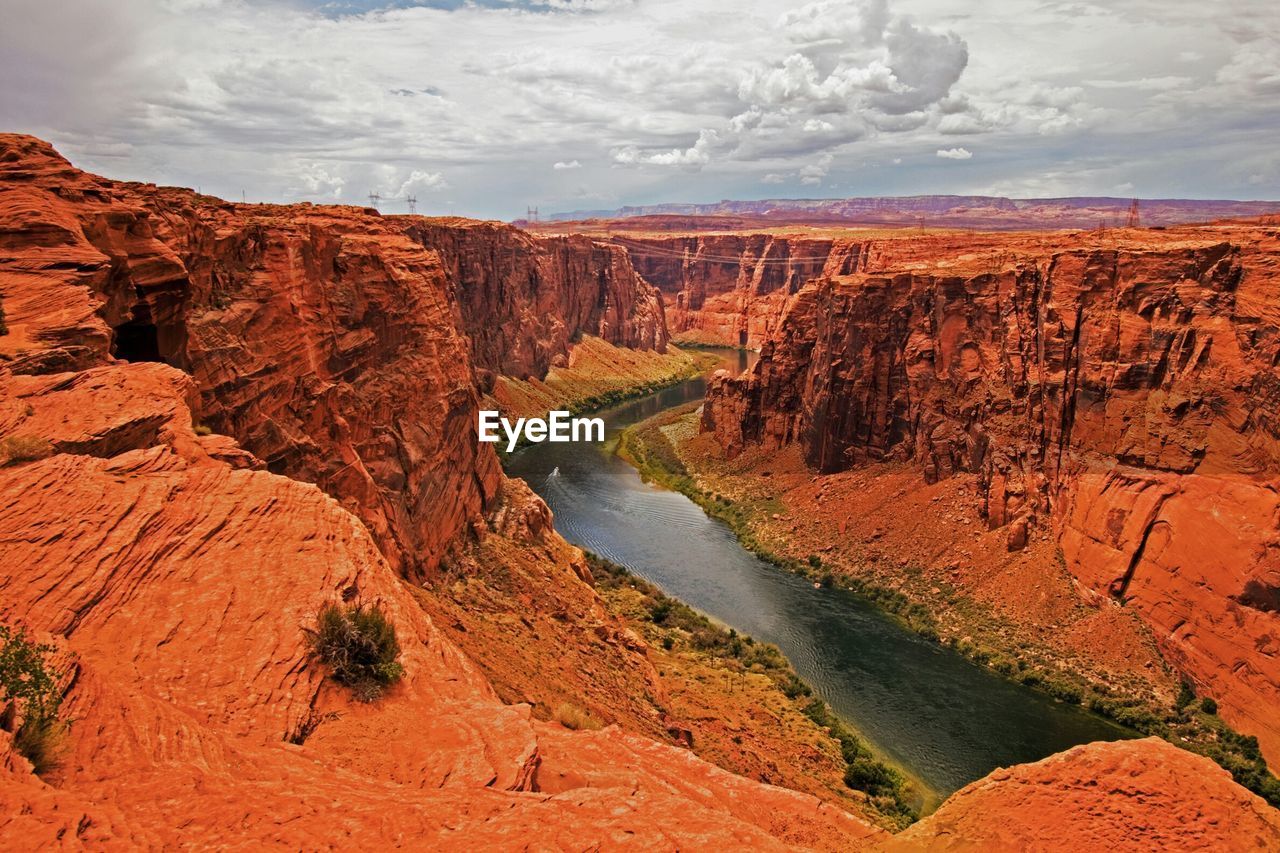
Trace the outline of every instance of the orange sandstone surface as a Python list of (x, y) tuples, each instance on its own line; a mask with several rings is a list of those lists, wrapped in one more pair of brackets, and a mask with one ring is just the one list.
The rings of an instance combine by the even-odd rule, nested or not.
[[(675, 746), (615, 726), (579, 733), (533, 718), (529, 704), (503, 702), (482, 670), (433, 621), (418, 579), (435, 577), (459, 550), (486, 542), (559, 567), (545, 576), (571, 586), (580, 556), (549, 529), (547, 508), (521, 484), (505, 482), (491, 449), (475, 442), (475, 414), (491, 369), (541, 369), (581, 332), (624, 346), (665, 346), (659, 300), (619, 251), (580, 240), (547, 245), (498, 226), (433, 222), (421, 227), (467, 232), (435, 248), (411, 219), (386, 220), (360, 209), (232, 205), (185, 191), (109, 181), (80, 173), (38, 139), (0, 135), (0, 294), (10, 332), (0, 337), (0, 439), (37, 438), (48, 450), (0, 467), (0, 621), (20, 624), (57, 647), (72, 725), (67, 754), (59, 770), (39, 778), (0, 726), (0, 839), (6, 849), (220, 846), (541, 849), (853, 849), (885, 844), (983, 846), (992, 838), (1025, 849), (1055, 836), (1027, 808), (1032, 792), (1064, 791), (1052, 819), (1106, 840), (1135, 825), (1154, 839), (1192, 839), (1223, 850), (1280, 845), (1275, 813), (1194, 756), (1148, 744), (1094, 745), (982, 780), (899, 840), (818, 798), (734, 776)], [(304, 633), (321, 604), (337, 600), (378, 603), (397, 627), (406, 677), (375, 704), (357, 704), (310, 658)], [(506, 265), (568, 270), (555, 303), (576, 311), (571, 332), (552, 325), (508, 326), (506, 340), (473, 332), (483, 312), (461, 304), (458, 274), (479, 246), (475, 233), (492, 233)], [(522, 317), (518, 297), (499, 283), (488, 297), (495, 310)], [(589, 609), (591, 590), (573, 587)]]

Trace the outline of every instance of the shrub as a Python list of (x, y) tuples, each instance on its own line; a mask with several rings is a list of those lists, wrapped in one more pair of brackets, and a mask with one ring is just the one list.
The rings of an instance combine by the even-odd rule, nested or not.
[(38, 436), (22, 435), (13, 435), (0, 440), (0, 465), (7, 465), (36, 460), (45, 458), (52, 454), (52, 445), (46, 440)]
[(1204, 697), (1200, 704), (1201, 710), (1205, 713), (1213, 715), (1217, 713), (1217, 703), (1212, 697)]
[(207, 425), (198, 423), (193, 425), (193, 431), (196, 436), (208, 436), (212, 435), (213, 431), (211, 427)]
[(1180, 710), (1186, 708), (1194, 702), (1196, 696), (1193, 685), (1188, 680), (1184, 679), (1180, 682), (1179, 693), (1176, 702), (1176, 708)]
[(403, 667), (398, 661), (400, 650), (394, 626), (379, 606), (358, 604), (345, 607), (330, 602), (319, 610), (316, 629), (305, 629), (310, 642), (312, 653), (331, 669), (332, 678), (351, 689), (355, 698), (366, 703), (379, 698), (385, 690), (400, 680), (403, 675)]
[(655, 625), (663, 625), (666, 621), (672, 610), (672, 603), (664, 597), (654, 601), (650, 607), (649, 613), (650, 619)]
[(602, 728), (602, 723), (585, 710), (570, 703), (560, 703), (554, 710), (554, 718), (567, 728), (574, 730), (597, 730)]
[(43, 775), (57, 768), (64, 754), (69, 723), (59, 717), (62, 695), (57, 679), (47, 666), (45, 656), (55, 651), (52, 646), (33, 643), (28, 640), (23, 629), (13, 630), (8, 626), (0, 624), (0, 688), (4, 701), (20, 714), (21, 722), (14, 734), (15, 748), (31, 762), (37, 774)]

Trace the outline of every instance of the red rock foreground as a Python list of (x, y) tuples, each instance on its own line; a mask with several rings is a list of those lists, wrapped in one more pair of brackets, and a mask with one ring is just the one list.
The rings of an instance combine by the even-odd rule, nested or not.
[[(887, 843), (984, 845), (998, 827), (1001, 842), (1023, 848), (1049, 836), (1028, 811), (1027, 779), (1040, 779), (1079, 806), (1053, 813), (1100, 838), (1116, 836), (1140, 803), (1150, 839), (1194, 839), (1225, 850), (1280, 845), (1276, 814), (1194, 756), (1147, 743), (1089, 747), (980, 782), (900, 841), (814, 798), (735, 777), (681, 750), (611, 728), (578, 733), (532, 719), (528, 706), (502, 704), (481, 672), (435, 628), (406, 578), (425, 573), (458, 536), (555, 535), (493, 531), (483, 516), (501, 491), (535, 516), (546, 512), (525, 490), (504, 483), (493, 457), (472, 440), (478, 391), (472, 339), (439, 255), (376, 217), (347, 210), (250, 208), (82, 175), (32, 138), (0, 136), (0, 294), (11, 331), (0, 338), (0, 439), (27, 438), (27, 451), (0, 467), (0, 621), (22, 624), (59, 647), (73, 727), (61, 770), (39, 779), (0, 729), (0, 843), (7, 849), (221, 846), (518, 849), (846, 849)], [(396, 625), (406, 677), (375, 705), (354, 704), (309, 657), (303, 632), (322, 604), (336, 600), (378, 602)], [(590, 280), (636, 288), (611, 252), (587, 245), (582, 258), (605, 258)], [(503, 344), (536, 354), (557, 340), (540, 335)], [(655, 314), (631, 310), (624, 344)], [(307, 720), (323, 721), (301, 745), (289, 742)], [(618, 328), (613, 320), (587, 317), (597, 334)], [(507, 235), (526, 254), (542, 250), (524, 237)], [(1096, 781), (1093, 798), (1081, 791), (1081, 773)], [(207, 433), (197, 421), (246, 439)], [(661, 344), (656, 328), (639, 342)]]

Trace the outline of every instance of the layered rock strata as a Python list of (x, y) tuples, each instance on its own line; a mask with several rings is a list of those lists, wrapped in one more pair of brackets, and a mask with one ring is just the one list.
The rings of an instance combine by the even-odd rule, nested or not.
[(750, 443), (768, 448), (798, 443), (813, 467), (830, 473), (873, 460), (911, 460), (929, 482), (961, 471), (979, 474), (981, 508), (990, 528), (1006, 528), (1010, 549), (1023, 547), (1030, 524), (1053, 528), (1072, 574), (1094, 597), (1133, 605), (1151, 623), (1167, 657), (1224, 706), (1229, 719), (1260, 738), (1273, 763), (1280, 759), (1280, 732), (1273, 713), (1280, 704), (1280, 616), (1273, 600), (1280, 583), (1276, 483), (1280, 465), (1275, 389), (1280, 382), (1280, 238), (1272, 227), (1242, 226), (1053, 236), (902, 238), (898, 247), (870, 247), (858, 272), (817, 278), (795, 296), (752, 373), (713, 381), (702, 423), (731, 455)]

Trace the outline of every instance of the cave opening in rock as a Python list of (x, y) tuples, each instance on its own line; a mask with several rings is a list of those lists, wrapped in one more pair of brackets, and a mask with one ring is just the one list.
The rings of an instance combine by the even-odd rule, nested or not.
[(745, 330), (739, 330), (739, 346), (745, 348), (748, 342), (748, 332)]
[(139, 318), (122, 324), (114, 328), (115, 334), (112, 352), (115, 357), (130, 362), (165, 362), (160, 350), (158, 330), (154, 324), (145, 319)]

